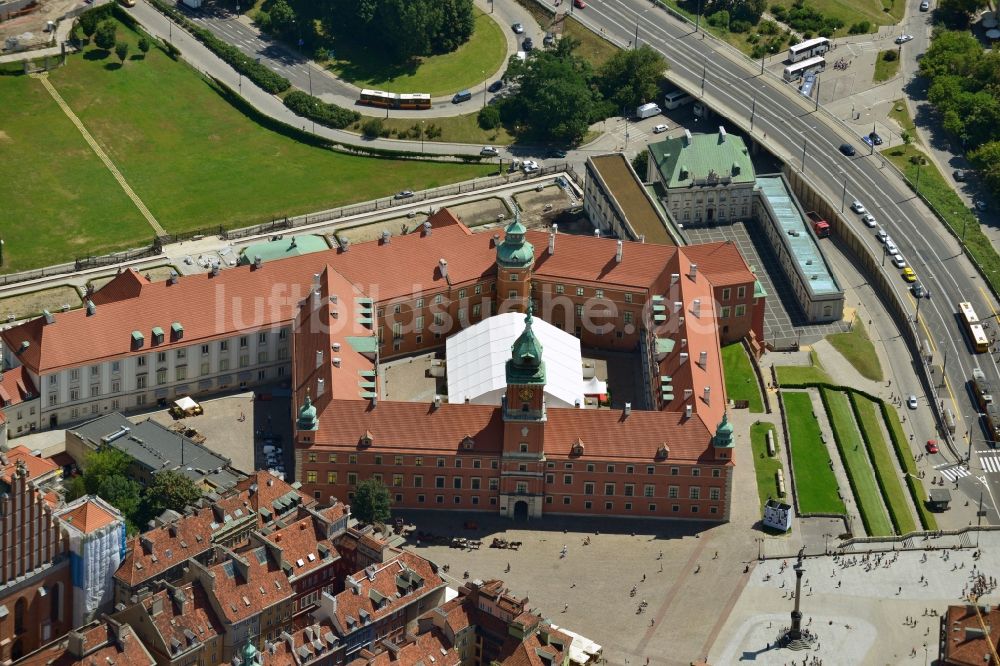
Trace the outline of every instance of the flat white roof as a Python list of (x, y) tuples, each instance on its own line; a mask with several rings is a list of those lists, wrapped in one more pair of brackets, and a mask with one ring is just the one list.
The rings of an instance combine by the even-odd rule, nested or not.
[[(463, 403), (466, 399), (475, 404), (500, 405), (506, 386), (505, 364), (511, 357), (511, 346), (525, 329), (523, 313), (506, 313), (491, 317), (448, 338), (446, 345), (446, 365), (449, 403)], [(584, 384), (582, 374), (582, 362), (579, 339), (536, 317), (532, 321), (532, 329), (543, 347), (542, 358), (545, 364), (547, 405), (555, 407), (574, 407), (578, 400), (582, 406), (584, 399)]]

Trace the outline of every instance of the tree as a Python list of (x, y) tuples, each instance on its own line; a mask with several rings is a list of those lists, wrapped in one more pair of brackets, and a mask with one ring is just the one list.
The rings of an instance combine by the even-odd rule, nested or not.
[(488, 105), (490, 106), (483, 107), (478, 114), (477, 120), (480, 127), (485, 130), (490, 130), (495, 129), (501, 125), (501, 118), (499, 110), (493, 105)]
[(987, 0), (940, 0), (937, 4), (937, 14), (948, 27), (963, 29), (969, 26), (971, 16), (987, 6)]
[(133, 460), (129, 455), (111, 446), (87, 453), (83, 463), (83, 474), (71, 480), (67, 487), (67, 500), (71, 501), (85, 495), (98, 495), (121, 511), (131, 530), (135, 529), (140, 520), (141, 490), (139, 484), (127, 475)]
[(155, 475), (145, 492), (145, 514), (148, 518), (152, 518), (169, 509), (180, 513), (187, 507), (195, 503), (202, 496), (202, 491), (191, 478), (175, 470), (166, 470)]
[(373, 139), (380, 137), (384, 130), (382, 119), (378, 118), (370, 118), (362, 124), (362, 133), (365, 138)]
[(93, 12), (86, 12), (79, 17), (79, 25), (83, 33), (88, 40), (94, 35), (97, 29), (99, 20), (97, 14)]
[(138, 41), (137, 46), (140, 52), (145, 56), (151, 48), (151, 45), (148, 39), (143, 35)]
[(978, 148), (969, 153), (969, 157), (978, 171), (983, 180), (992, 192), (994, 197), (1000, 197), (1000, 140), (994, 140), (983, 144)]
[(589, 65), (573, 52), (580, 42), (565, 36), (554, 49), (532, 51), (524, 63), (513, 57), (505, 78), (517, 93), (503, 99), (500, 105), (501, 116), (507, 123), (519, 125), (524, 134), (536, 140), (566, 144), (577, 142), (584, 136), (590, 124), (610, 114), (611, 104), (605, 104), (596, 89), (591, 86), (592, 72)]
[(109, 51), (114, 48), (117, 42), (117, 31), (116, 24), (112, 21), (108, 20), (99, 24), (95, 32), (94, 41), (96, 46), (106, 51)]
[(355, 492), (351, 507), (351, 512), (353, 516), (363, 523), (369, 524), (378, 523), (388, 523), (391, 518), (391, 505), (389, 489), (380, 481), (373, 479), (369, 479), (360, 483)]
[(269, 20), (269, 30), (273, 33), (279, 35), (286, 36), (293, 32), (296, 21), (296, 16), (294, 11), (290, 5), (284, 0), (277, 0), (270, 8), (268, 12)]
[(617, 51), (601, 68), (598, 79), (598, 85), (605, 98), (613, 103), (616, 109), (628, 108), (630, 112), (640, 105), (658, 98), (663, 77), (669, 67), (662, 55), (645, 43), (637, 49)]
[(900, 137), (903, 142), (905, 146), (909, 146), (913, 141), (913, 136), (908, 130), (904, 130), (900, 133)]
[(129, 47), (127, 42), (121, 41), (123, 42), (118, 42), (115, 46), (115, 52), (117, 56), (123, 64), (128, 55)]
[(631, 164), (641, 181), (645, 182), (647, 177), (648, 161), (649, 153), (648, 155), (648, 150), (641, 150), (633, 159)]

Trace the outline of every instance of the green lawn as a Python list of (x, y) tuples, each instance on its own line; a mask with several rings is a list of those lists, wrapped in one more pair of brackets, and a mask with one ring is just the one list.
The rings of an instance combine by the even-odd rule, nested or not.
[(888, 117), (896, 122), (901, 131), (906, 131), (910, 134), (914, 141), (920, 141), (915, 130), (915, 125), (910, 117), (907, 107), (903, 99), (893, 100), (892, 109), (888, 112)]
[[(878, 25), (891, 25), (899, 22), (902, 18), (905, 8), (905, 0), (809, 0), (808, 5), (828, 17), (841, 19), (845, 26), (836, 32), (834, 36), (844, 36), (852, 24), (866, 20)], [(795, 0), (776, 0), (768, 5), (779, 4), (789, 9), (793, 7)]]
[[(495, 166), (403, 161), (356, 157), (308, 146), (261, 127), (228, 103), (192, 70), (154, 49), (144, 60), (129, 60), (122, 69), (106, 67), (113, 59), (97, 59), (92, 48), (81, 56), (71, 56), (68, 65), (51, 73), (51, 80), (163, 226), (172, 233), (220, 224), (233, 227), (257, 223), (279, 216), (292, 215), (385, 196), (402, 189), (416, 190), (480, 176), (494, 170)], [(105, 201), (78, 212), (79, 218), (97, 220), (106, 228), (110, 221)], [(128, 248), (149, 236), (149, 232), (116, 234), (109, 244)], [(81, 253), (65, 246), (76, 241), (69, 239), (52, 253), (60, 257)], [(72, 194), (54, 187), (47, 196), (60, 204)], [(137, 35), (119, 25), (119, 37), (134, 43)], [(16, 204), (26, 210), (45, 198), (36, 196)], [(2, 76), (0, 91), (20, 80)], [(67, 166), (52, 164), (56, 173), (63, 174)], [(20, 187), (13, 192), (15, 201), (23, 197)], [(24, 160), (15, 166), (27, 172)]]
[(875, 348), (867, 333), (864, 323), (859, 319), (855, 317), (850, 331), (828, 335), (827, 339), (836, 350), (842, 354), (862, 376), (870, 380), (879, 382), (883, 381), (883, 374)]
[(732, 400), (749, 400), (749, 411), (753, 413), (762, 413), (764, 409), (756, 378), (750, 360), (741, 343), (733, 343), (722, 348), (722, 358), (723, 362), (727, 397)]
[(917, 468), (905, 434), (896, 409), (884, 403), (885, 411), (883, 415), (897, 459), (906, 474), (906, 484), (918, 512), (923, 529), (928, 530), (937, 530), (936, 518), (933, 513), (928, 510), (926, 503), (928, 495), (922, 481), (917, 476)]
[(335, 50), (336, 60), (321, 63), (340, 77), (360, 87), (373, 88), (394, 92), (425, 93), (435, 96), (449, 94), (470, 87), (494, 75), (504, 64), (507, 52), (506, 39), (499, 24), (488, 15), (476, 10), (475, 30), (470, 40), (451, 53), (420, 58), (408, 63), (399, 63), (383, 49), (367, 49), (338, 40)]
[(55, 103), (39, 81), (22, 76), (2, 76), (0, 82), (0, 152), (0, 182), (5, 183), (0, 199), (0, 218), (10, 223), (0, 225), (0, 234), (5, 242), (1, 272), (14, 272), (65, 262), (86, 254), (98, 254), (120, 248), (125, 237), (132, 246), (152, 240), (154, 233), (108, 170), (90, 148), (76, 128)]
[(789, 432), (796, 489), (800, 513), (846, 513), (845, 505), (838, 495), (838, 485), (830, 464), (830, 459), (826, 446), (822, 441), (819, 425), (813, 414), (813, 409), (809, 394), (805, 392), (784, 392), (782, 398), (784, 402)]
[[(897, 49), (881, 50), (877, 57), (873, 77), (873, 81), (877, 83), (883, 82), (890, 79), (896, 75), (899, 69), (900, 63)], [(886, 54), (892, 54), (888, 59)]]
[[(959, 237), (965, 232), (965, 244), (974, 261), (981, 266), (994, 291), (1000, 293), (1000, 257), (988, 238), (983, 232), (975, 216), (952, 187), (951, 181), (943, 176), (933, 163), (917, 148), (912, 144), (908, 146), (898, 146), (882, 150), (881, 153), (895, 164), (904, 174), (911, 187), (926, 199), (939, 216), (950, 226)], [(911, 157), (925, 158), (925, 164), (918, 166), (911, 161)]]
[(906, 494), (901, 484), (900, 478), (893, 464), (887, 443), (880, 427), (881, 417), (874, 402), (855, 392), (851, 392), (851, 402), (870, 456), (875, 468), (875, 473), (892, 519), (898, 533), (904, 534), (917, 530)]
[(814, 350), (810, 355), (812, 366), (775, 366), (776, 373), (779, 385), (797, 385), (805, 383), (822, 382), (829, 382), (830, 378), (822, 367)]
[[(772, 424), (766, 423), (758, 423), (751, 426), (751, 443), (759, 498), (762, 512), (764, 503), (770, 498), (779, 499), (776, 477), (777, 470), (782, 469), (780, 439)], [(768, 431), (774, 431), (775, 456), (769, 456), (767, 450), (767, 441), (766, 437)], [(791, 491), (791, 480), (785, 476), (786, 491)]]
[(612, 57), (620, 48), (599, 36), (575, 19), (566, 17), (563, 24), (563, 36), (568, 36), (579, 41), (580, 45), (576, 52), (585, 60), (595, 67), (599, 67)]
[[(432, 125), (440, 129), (442, 133), (432, 141), (482, 144), (487, 145), (507, 145), (514, 142), (514, 138), (502, 127), (492, 130), (483, 130), (479, 125), (477, 119), (478, 110), (482, 104), (481, 96), (474, 97), (476, 111), (466, 115), (428, 119), (424, 124), (424, 133)], [(395, 137), (402, 133), (407, 139), (419, 141), (419, 131), (413, 131), (414, 125), (419, 124), (419, 120), (391, 117), (383, 120), (384, 127), (390, 130), (396, 130), (397, 134), (391, 136)], [(356, 124), (350, 131), (360, 132), (360, 124)], [(424, 138), (428, 143), (432, 140)]]
[(882, 501), (880, 490), (875, 478), (871, 462), (855, 422), (849, 400), (845, 392), (821, 389), (829, 412), (829, 416), (835, 439), (845, 470), (850, 480), (854, 494), (866, 531), (869, 536), (881, 536), (894, 534), (893, 527)]

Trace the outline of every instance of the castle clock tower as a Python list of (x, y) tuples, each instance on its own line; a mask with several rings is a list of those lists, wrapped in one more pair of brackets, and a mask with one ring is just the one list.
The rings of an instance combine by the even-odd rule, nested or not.
[(512, 346), (512, 354), (506, 365), (507, 388), (502, 405), (504, 425), (504, 444), (501, 462), (500, 495), (501, 515), (518, 518), (541, 517), (544, 498), (544, 427), (546, 419), (546, 407), (544, 399), (545, 367), (542, 357), (542, 346), (532, 330), (532, 312), (529, 304), (525, 322), (525, 329)]

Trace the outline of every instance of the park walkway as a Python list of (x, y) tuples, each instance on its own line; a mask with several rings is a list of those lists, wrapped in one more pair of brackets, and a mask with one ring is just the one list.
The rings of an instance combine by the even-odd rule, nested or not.
[(158, 236), (165, 236), (166, 232), (127, 182), (124, 177), (108, 156), (85, 127), (79, 117), (75, 114), (48, 79), (47, 73), (42, 73), (31, 77), (38, 79), (65, 114), (77, 128), (90, 147), (107, 168), (153, 229)]

